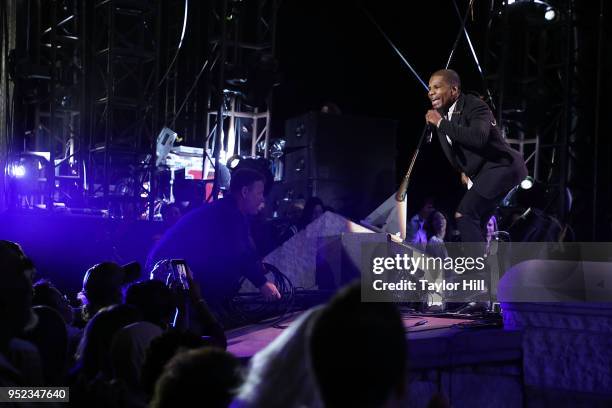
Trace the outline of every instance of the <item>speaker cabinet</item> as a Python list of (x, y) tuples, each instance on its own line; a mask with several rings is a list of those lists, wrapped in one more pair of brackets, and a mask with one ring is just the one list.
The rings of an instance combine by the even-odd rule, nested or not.
[(359, 117), (313, 112), (287, 120), (285, 128), (284, 180), (274, 187), (274, 200), (282, 199), (286, 200), (303, 199), (313, 196), (321, 198), (326, 205), (347, 216), (354, 218), (364, 217), (396, 189), (395, 182), (396, 137), (397, 122), (391, 120)]

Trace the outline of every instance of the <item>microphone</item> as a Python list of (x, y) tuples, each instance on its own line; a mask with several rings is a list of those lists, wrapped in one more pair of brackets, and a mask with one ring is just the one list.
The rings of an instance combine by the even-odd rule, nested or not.
[(426, 143), (429, 144), (431, 143), (433, 138), (433, 134), (435, 127), (433, 124), (429, 123), (427, 124), (426, 135), (427, 133), (426, 139)]
[[(432, 142), (433, 134), (434, 130), (437, 129), (436, 126), (430, 123), (427, 123), (427, 127), (426, 130), (427, 134), (426, 139), (426, 143), (429, 144)], [(445, 116), (441, 108), (435, 110), (442, 116), (443, 119)]]

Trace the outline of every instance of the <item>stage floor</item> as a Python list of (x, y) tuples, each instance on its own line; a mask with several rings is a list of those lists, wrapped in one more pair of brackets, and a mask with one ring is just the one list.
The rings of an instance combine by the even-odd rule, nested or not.
[[(297, 312), (292, 314), (280, 323), (273, 326), (269, 323), (255, 324), (231, 330), (226, 333), (228, 340), (228, 351), (242, 359), (249, 358), (272, 342), (278, 336), (295, 321), (302, 312)], [(419, 315), (405, 315), (403, 320), (407, 335), (408, 340), (412, 339), (413, 335), (418, 332), (432, 332), (427, 337), (434, 335), (445, 335), (449, 334), (448, 329), (456, 328), (460, 325), (466, 325), (474, 322), (474, 319), (464, 318), (459, 318), (439, 317)], [(420, 339), (424, 336), (418, 336)]]
[[(483, 325), (481, 321), (463, 316), (451, 316), (413, 315), (405, 314), (403, 320), (406, 331), (408, 358), (407, 394), (405, 398), (405, 406), (421, 408), (427, 407), (431, 397), (437, 393), (442, 392), (448, 397), (454, 407), (524, 407), (522, 332), (493, 326)], [(228, 342), (228, 351), (237, 356), (246, 364), (251, 357), (269, 344), (297, 319), (300, 313), (294, 313), (281, 323), (272, 326), (273, 321), (235, 329), (227, 332)]]

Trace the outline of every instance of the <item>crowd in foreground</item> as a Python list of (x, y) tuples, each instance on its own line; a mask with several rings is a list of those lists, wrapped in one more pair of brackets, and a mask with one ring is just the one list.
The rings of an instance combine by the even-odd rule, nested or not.
[(48, 281), (36, 281), (36, 268), (18, 244), (0, 240), (0, 323), (0, 387), (43, 386), (69, 386), (71, 405), (94, 407), (173, 407), (177, 406), (246, 407), (380, 407), (403, 406), (406, 396), (407, 351), (404, 328), (398, 311), (393, 304), (361, 303), (359, 285), (352, 285), (339, 292), (329, 303), (306, 311), (272, 343), (254, 356), (247, 365), (226, 351), (227, 341), (224, 331), (201, 297), (197, 282), (190, 280), (189, 290), (178, 291), (157, 280), (136, 281), (126, 285), (137, 266), (104, 262), (87, 270), (80, 298), (84, 301), (82, 309), (73, 309), (63, 294)]

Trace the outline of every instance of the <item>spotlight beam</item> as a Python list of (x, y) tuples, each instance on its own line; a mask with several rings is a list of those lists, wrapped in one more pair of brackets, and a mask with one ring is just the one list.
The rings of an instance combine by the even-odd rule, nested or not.
[(465, 16), (462, 17), (460, 11), (456, 2), (456, 0), (453, 0), (453, 4), (455, 9), (458, 16), (461, 21), (461, 27), (459, 31), (454, 45), (451, 51), (447, 62), (446, 67), (448, 69), (459, 41), (463, 32), (465, 35), (467, 41), (477, 68), (483, 82), (484, 87), (493, 110), (496, 110), (492, 95), (489, 89), (486, 85), (486, 82), (483, 71), (474, 48), (470, 37), (466, 27), (467, 18), (469, 14), (469, 12), (473, 5), (473, 0), (471, 0), (466, 11)]
[(369, 12), (363, 7), (361, 7), (362, 10), (378, 30), (385, 39), (400, 58), (413, 74), (417, 80), (421, 83), (427, 92), (429, 92), (429, 87), (418, 74), (407, 60), (391, 40), (377, 23)]

